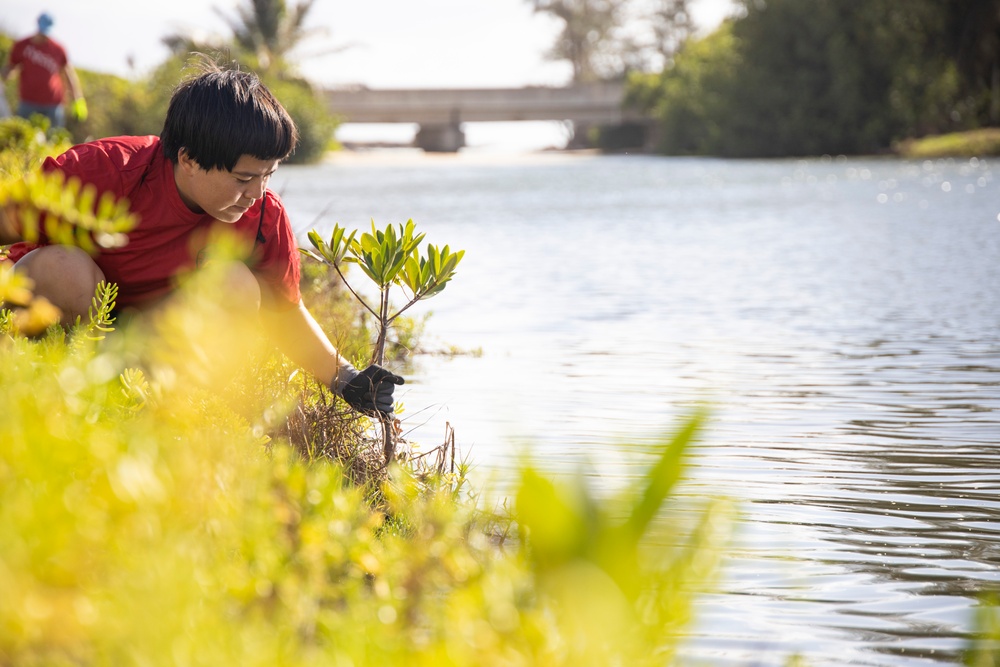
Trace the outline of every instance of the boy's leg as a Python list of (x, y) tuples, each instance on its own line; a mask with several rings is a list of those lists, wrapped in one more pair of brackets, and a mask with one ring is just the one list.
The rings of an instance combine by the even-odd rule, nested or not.
[[(227, 311), (256, 315), (261, 306), (261, 288), (257, 279), (248, 267), (240, 262), (226, 261), (221, 263), (220, 268), (218, 289), (221, 303)], [(176, 294), (172, 292), (134, 305), (129, 310), (133, 311), (131, 315), (139, 314), (155, 316), (176, 301)]]
[[(218, 283), (214, 284), (215, 294), (225, 313), (238, 315), (244, 317), (256, 318), (261, 304), (261, 288), (257, 279), (247, 266), (240, 262), (226, 262), (221, 263)], [(128, 326), (146, 327), (156, 322), (167, 311), (179, 305), (177, 292), (170, 292), (118, 310), (114, 328), (122, 329)]]
[(81, 249), (73, 247), (53, 245), (35, 249), (24, 256), (15, 265), (15, 270), (24, 273), (34, 281), (34, 294), (45, 298), (62, 311), (62, 325), (72, 325), (78, 316), (86, 320), (91, 303), (98, 283), (105, 279), (104, 274), (89, 255)]

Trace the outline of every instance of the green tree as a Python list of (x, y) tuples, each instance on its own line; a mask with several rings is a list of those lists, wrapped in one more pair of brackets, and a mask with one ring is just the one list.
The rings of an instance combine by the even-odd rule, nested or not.
[(742, 0), (742, 14), (710, 38), (684, 48), (658, 78), (634, 77), (629, 102), (654, 113), (660, 120), (661, 150), (670, 153), (707, 153), (729, 156), (770, 156), (871, 153), (887, 149), (894, 141), (911, 135), (963, 128), (973, 122), (963, 109), (975, 103), (962, 89), (955, 60), (942, 37), (949, 9), (936, 0), (913, 0), (905, 4), (882, 0), (857, 3), (844, 0)]
[(736, 54), (731, 24), (725, 24), (713, 34), (703, 39), (689, 42), (679, 53), (669, 69), (660, 74), (633, 73), (629, 76), (625, 103), (657, 119), (651, 144), (660, 152), (685, 155), (713, 153), (719, 151), (728, 102), (726, 95), (731, 89), (736, 70)]
[(733, 26), (741, 61), (740, 75), (734, 81), (735, 103), (742, 113), (732, 119), (729, 140), (738, 154), (784, 155), (830, 153), (868, 153), (886, 149), (894, 140), (913, 134), (957, 130), (954, 110), (961, 100), (955, 79), (954, 61), (941, 50), (946, 4), (932, 0), (848, 2), (841, 0), (744, 0), (746, 15)]
[(872, 57), (882, 63), (888, 73), (886, 82), (871, 87), (864, 92), (881, 103), (888, 128), (889, 141), (916, 136), (972, 128), (972, 116), (963, 111), (969, 102), (962, 91), (954, 51), (947, 48), (943, 33), (947, 20), (947, 5), (933, 0), (918, 0), (904, 5), (881, 0), (863, 8), (871, 39), (880, 46)]
[(611, 0), (529, 0), (535, 12), (548, 14), (562, 22), (562, 28), (548, 56), (552, 60), (570, 62), (573, 72), (572, 83), (585, 83), (613, 77), (620, 73), (619, 59), (612, 46), (614, 32), (620, 27), (622, 16), (622, 3)]
[(683, 46), (694, 32), (695, 28), (689, 6), (691, 0), (655, 0), (649, 14), (648, 20), (653, 36), (652, 47), (665, 64), (670, 62)]
[(973, 100), (967, 109), (960, 109), (959, 114), (963, 111), (974, 116), (981, 124), (1000, 125), (1000, 0), (953, 0), (946, 4), (947, 17), (945, 23), (947, 34), (946, 47), (955, 60), (961, 81)]

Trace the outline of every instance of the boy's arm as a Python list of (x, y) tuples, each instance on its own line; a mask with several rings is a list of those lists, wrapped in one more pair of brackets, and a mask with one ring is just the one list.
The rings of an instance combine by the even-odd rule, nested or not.
[(316, 321), (300, 301), (294, 309), (283, 311), (271, 311), (262, 308), (260, 312), (263, 325), (268, 334), (286, 356), (343, 398), (351, 407), (365, 414), (387, 416), (393, 413), (393, 386), (404, 384), (404, 379), (374, 363), (360, 372), (338, 353)]
[(68, 84), (68, 87), (73, 101), (83, 98), (82, 89), (79, 79), (75, 70), (68, 62), (63, 69), (63, 74)]
[(72, 100), (68, 103), (68, 110), (71, 117), (80, 122), (86, 121), (88, 114), (86, 102), (84, 98), (79, 80), (73, 67), (68, 62), (63, 69), (63, 78), (67, 83)]
[(329, 387), (341, 367), (349, 367), (349, 363), (340, 355), (313, 317), (301, 301), (290, 310), (275, 311), (263, 307), (260, 312), (262, 323), (269, 337), (287, 357)]

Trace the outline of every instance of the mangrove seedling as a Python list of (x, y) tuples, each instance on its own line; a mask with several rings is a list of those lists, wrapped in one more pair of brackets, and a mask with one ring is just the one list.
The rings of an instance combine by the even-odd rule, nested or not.
[[(333, 267), (352, 294), (375, 319), (378, 327), (376, 339), (369, 362), (383, 365), (388, 329), (398, 317), (417, 302), (439, 294), (453, 277), (465, 250), (452, 251), (446, 244), (443, 248), (427, 243), (425, 253), (419, 250), (425, 235), (415, 233), (415, 223), (411, 220), (397, 226), (390, 224), (383, 230), (377, 229), (372, 219), (370, 233), (348, 232), (336, 223), (328, 243), (314, 230), (309, 232), (308, 237), (315, 250), (300, 249), (305, 255)], [(379, 290), (379, 302), (377, 306), (370, 305), (348, 282), (341, 267), (345, 262), (357, 264)], [(383, 440), (386, 464), (395, 457), (395, 440), (389, 419), (383, 419)], [(407, 297), (406, 303), (393, 312), (389, 297), (390, 288), (394, 285), (399, 286)]]

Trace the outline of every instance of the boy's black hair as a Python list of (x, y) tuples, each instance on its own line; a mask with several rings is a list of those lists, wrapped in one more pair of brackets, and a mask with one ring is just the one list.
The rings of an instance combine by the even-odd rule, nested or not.
[(160, 137), (166, 157), (176, 164), (181, 148), (204, 170), (221, 169), (232, 170), (242, 155), (247, 154), (261, 160), (285, 160), (294, 150), (298, 140), (298, 132), (289, 114), (255, 74), (215, 68), (182, 82), (173, 93)]

